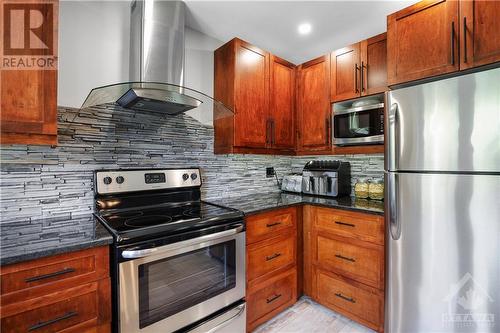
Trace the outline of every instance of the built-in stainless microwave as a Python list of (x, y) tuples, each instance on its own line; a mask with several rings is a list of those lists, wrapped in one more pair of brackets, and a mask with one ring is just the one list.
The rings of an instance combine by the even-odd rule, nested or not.
[(333, 132), (333, 144), (339, 146), (373, 144), (380, 144), (384, 142), (384, 106), (383, 95), (372, 97), (366, 97), (358, 100), (341, 102), (333, 104), (332, 116)]

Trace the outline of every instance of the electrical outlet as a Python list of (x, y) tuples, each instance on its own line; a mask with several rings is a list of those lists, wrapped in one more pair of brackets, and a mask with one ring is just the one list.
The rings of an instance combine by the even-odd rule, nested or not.
[(274, 167), (267, 167), (266, 170), (266, 177), (268, 178), (273, 177), (275, 176), (275, 172)]

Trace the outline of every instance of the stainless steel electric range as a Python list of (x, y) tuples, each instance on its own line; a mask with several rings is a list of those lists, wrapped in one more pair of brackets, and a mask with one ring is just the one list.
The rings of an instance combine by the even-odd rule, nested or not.
[(95, 182), (96, 216), (113, 235), (115, 241), (112, 253), (113, 295), (113, 332), (130, 333), (171, 332), (244, 332), (246, 313), (244, 300), (245, 292), (245, 226), (242, 212), (202, 201), (200, 194), (201, 183), (200, 170), (196, 168), (183, 169), (115, 170), (95, 171)]

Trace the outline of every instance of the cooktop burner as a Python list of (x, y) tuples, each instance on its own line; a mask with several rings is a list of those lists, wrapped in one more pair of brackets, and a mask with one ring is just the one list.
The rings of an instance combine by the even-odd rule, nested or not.
[(136, 228), (160, 224), (164, 223), (168, 223), (173, 220), (170, 216), (162, 215), (145, 215), (141, 214), (138, 216), (132, 217), (125, 220), (124, 225), (129, 227)]

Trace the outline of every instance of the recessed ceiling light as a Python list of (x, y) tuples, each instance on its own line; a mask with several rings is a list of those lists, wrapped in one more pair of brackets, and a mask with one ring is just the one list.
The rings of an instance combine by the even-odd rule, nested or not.
[(306, 35), (310, 33), (312, 29), (312, 28), (311, 24), (307, 23), (303, 23), (298, 26), (298, 30), (299, 34), (304, 35)]

